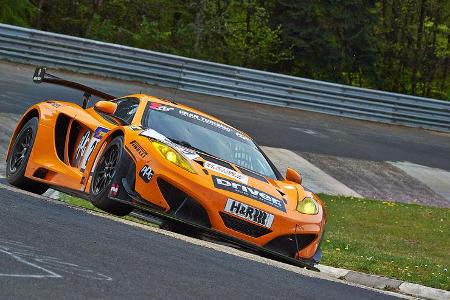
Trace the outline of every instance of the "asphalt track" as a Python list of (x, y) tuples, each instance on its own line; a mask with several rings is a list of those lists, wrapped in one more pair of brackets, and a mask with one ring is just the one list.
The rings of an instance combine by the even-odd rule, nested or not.
[(65, 206), (0, 188), (1, 199), (0, 214), (0, 298), (5, 299), (144, 299), (317, 299), (393, 299), (396, 297), (349, 285), (305, 276), (209, 249), (90, 214)]
[[(54, 73), (77, 81), (117, 96), (141, 92), (157, 96), (166, 97), (209, 113), (250, 134), (261, 145), (287, 149), (300, 152), (306, 152), (375, 161), (407, 161), (429, 167), (450, 170), (450, 134), (400, 126), (396, 126), (337, 117), (253, 103), (197, 94), (136, 83), (102, 78), (55, 71)], [(65, 88), (47, 84), (35, 85), (31, 80), (34, 68), (30, 66), (0, 62), (0, 112), (22, 114), (30, 105), (47, 99), (68, 100), (81, 103), (83, 93)]]
[[(68, 207), (0, 188), (0, 298), (110, 298), (157, 298), (161, 299), (194, 298), (253, 298), (356, 299), (383, 299), (392, 297), (385, 294), (340, 283), (305, 276), (205, 248), (88, 214)], [(365, 122), (230, 100), (217, 97), (209, 97), (133, 83), (67, 74), (64, 76), (117, 95), (124, 95), (140, 91), (150, 94), (168, 97), (210, 113), (251, 134), (260, 144), (300, 151), (371, 160), (406, 160), (423, 165), (449, 170), (450, 139), (448, 135), (416, 129)], [(31, 83), (32, 67), (0, 62), (0, 112), (20, 114), (29, 106), (44, 99), (65, 99), (81, 103), (81, 93), (46, 84), (37, 86)]]

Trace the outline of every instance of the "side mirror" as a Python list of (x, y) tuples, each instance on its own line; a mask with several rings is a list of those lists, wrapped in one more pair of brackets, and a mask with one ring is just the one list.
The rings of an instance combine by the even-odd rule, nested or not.
[(112, 115), (113, 114), (114, 114), (117, 108), (117, 104), (113, 102), (101, 100), (102, 101), (98, 101), (95, 105), (95, 109), (106, 114)]
[(294, 182), (300, 184), (302, 183), (302, 177), (298, 172), (291, 168), (287, 168), (286, 175), (286, 180)]

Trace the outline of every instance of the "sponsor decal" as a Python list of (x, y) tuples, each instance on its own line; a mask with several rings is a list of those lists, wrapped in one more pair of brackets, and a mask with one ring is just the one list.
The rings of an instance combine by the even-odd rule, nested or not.
[(88, 161), (94, 150), (100, 141), (109, 131), (108, 129), (102, 127), (98, 127), (95, 131), (92, 137), (89, 142), (89, 144), (83, 156), (83, 157), (80, 168), (80, 169), (83, 173), (85, 169)]
[(94, 134), (94, 138), (96, 139), (100, 139), (104, 137), (109, 131), (108, 129), (102, 127), (98, 127), (95, 131)]
[(174, 110), (175, 108), (170, 106), (166, 106), (159, 103), (152, 102), (149, 106), (149, 109), (155, 110), (162, 111), (166, 112)]
[(109, 196), (114, 197), (116, 197), (118, 195), (119, 191), (119, 184), (117, 183), (113, 183), (111, 186), (109, 194)]
[(230, 126), (221, 122), (213, 120), (207, 117), (200, 115), (196, 113), (185, 110), (175, 107), (164, 105), (157, 103), (152, 102), (147, 106), (150, 110), (162, 112), (174, 117), (208, 128), (212, 130), (220, 133), (229, 137), (239, 140), (244, 140), (249, 146), (254, 146), (253, 141), (244, 134), (237, 131), (237, 130)]
[(91, 131), (86, 131), (83, 135), (77, 147), (75, 156), (74, 161), (74, 165), (78, 165), (78, 161), (83, 155), (86, 149), (87, 145), (89, 141)]
[(181, 110), (178, 110), (179, 115), (186, 117), (211, 126), (215, 128), (217, 128), (232, 134), (234, 133), (238, 138), (251, 142), (251, 140), (247, 137), (229, 126), (216, 121), (210, 119), (191, 112), (186, 111), (179, 109)]
[(204, 166), (204, 168), (217, 172), (223, 175), (225, 175), (241, 182), (245, 184), (248, 184), (248, 176), (233, 170), (211, 162), (207, 161), (205, 161)]
[(247, 220), (258, 224), (263, 226), (270, 229), (274, 220), (274, 215), (259, 209), (240, 202), (233, 199), (228, 199), (224, 210), (229, 213)]
[(53, 101), (48, 101), (46, 102), (55, 108), (58, 108), (62, 105)]
[(213, 182), (215, 187), (219, 189), (235, 193), (258, 201), (271, 206), (280, 210), (286, 213), (286, 209), (283, 200), (277, 198), (245, 184), (237, 182), (224, 178), (219, 177), (212, 175)]
[(154, 173), (150, 166), (146, 165), (144, 165), (144, 167), (140, 170), (139, 175), (144, 181), (144, 182), (148, 183), (152, 178)]
[(136, 141), (134, 140), (130, 142), (130, 144), (135, 151), (143, 158), (145, 158), (148, 154), (148, 152)]
[(207, 124), (212, 126), (223, 130), (229, 132), (231, 132), (231, 128), (226, 125), (220, 123), (207, 118), (194, 113), (182, 110), (179, 110), (178, 113), (182, 116), (199, 121), (202, 123)]

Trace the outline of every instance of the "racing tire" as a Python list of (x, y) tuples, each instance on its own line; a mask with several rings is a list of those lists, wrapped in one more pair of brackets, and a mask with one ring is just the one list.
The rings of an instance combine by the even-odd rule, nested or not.
[(6, 171), (6, 178), (9, 184), (24, 190), (37, 194), (42, 194), (47, 191), (48, 185), (43, 183), (37, 182), (25, 177), (25, 173), (29, 158), (32, 151), (38, 128), (38, 117), (33, 117), (24, 124), (17, 135), (12, 145), (11, 150), (7, 158)]
[(133, 210), (132, 206), (114, 200), (109, 197), (109, 193), (114, 179), (116, 177), (123, 153), (123, 136), (118, 136), (113, 139), (106, 147), (99, 159), (92, 178), (90, 193), (90, 200), (94, 206), (113, 215), (120, 216), (124, 216), (129, 214)]

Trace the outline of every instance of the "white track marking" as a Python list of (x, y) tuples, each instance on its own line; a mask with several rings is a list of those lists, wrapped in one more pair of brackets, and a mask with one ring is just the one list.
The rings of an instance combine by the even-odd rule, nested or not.
[(62, 278), (62, 276), (52, 271), (37, 265), (26, 260), (18, 256), (11, 252), (4, 250), (0, 249), (0, 253), (3, 253), (8, 255), (15, 259), (17, 261), (24, 264), (42, 271), (47, 274), (14, 274), (0, 273), (0, 277), (10, 277), (31, 278)]
[(450, 201), (450, 172), (441, 169), (433, 168), (416, 164), (409, 162), (389, 162), (389, 163), (405, 172), (410, 176), (423, 183), (433, 190), (433, 191), (442, 196), (447, 200)]
[(263, 147), (262, 148), (279, 170), (284, 173), (289, 166), (301, 173), (303, 178), (303, 185), (308, 189), (316, 193), (324, 193), (334, 195), (339, 195), (361, 197), (359, 194), (323, 171), (299, 155), (289, 150), (279, 148)]
[(0, 273), (0, 277), (32, 278), (62, 278), (63, 276), (56, 273), (62, 272), (77, 276), (95, 280), (102, 280), (111, 281), (112, 278), (101, 273), (97, 273), (93, 270), (71, 263), (63, 261), (61, 259), (54, 257), (45, 255), (41, 253), (42, 251), (36, 248), (26, 245), (21, 242), (0, 239), (0, 255), (3, 253), (11, 257), (16, 261), (27, 266), (40, 270), (39, 275), (34, 272), (26, 271), (14, 273)]
[(368, 290), (405, 299), (415, 299), (413, 297), (393, 292), (376, 289), (338, 279), (331, 275), (317, 272), (276, 261), (243, 251), (229, 246), (193, 238), (150, 226), (137, 223), (130, 221), (104, 213), (101, 213), (70, 205), (69, 204), (38, 195), (37, 195), (6, 185), (0, 183), (0, 189), (5, 189), (32, 196), (37, 199), (41, 199), (54, 204), (66, 206), (76, 210), (83, 211), (89, 214), (108, 219), (131, 226), (139, 228), (186, 242), (195, 245), (242, 258), (264, 264), (270, 266), (313, 278), (317, 278), (357, 287)]
[(52, 199), (57, 199), (55, 200), (59, 199), (59, 192), (52, 189), (49, 189), (42, 195), (48, 197)]

